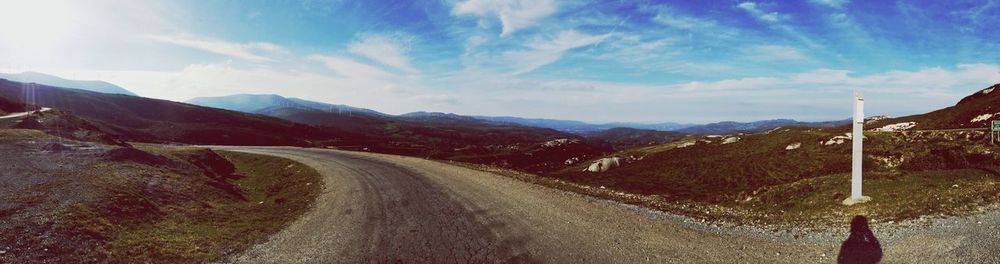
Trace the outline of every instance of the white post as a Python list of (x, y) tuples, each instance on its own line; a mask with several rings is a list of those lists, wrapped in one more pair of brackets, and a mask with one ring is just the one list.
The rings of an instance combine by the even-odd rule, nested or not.
[(852, 134), (852, 163), (851, 186), (851, 195), (843, 201), (843, 204), (848, 205), (870, 201), (870, 197), (863, 196), (862, 191), (862, 181), (863, 137), (863, 126), (865, 121), (864, 110), (863, 112), (864, 103), (863, 94), (859, 91), (855, 91), (854, 98)]

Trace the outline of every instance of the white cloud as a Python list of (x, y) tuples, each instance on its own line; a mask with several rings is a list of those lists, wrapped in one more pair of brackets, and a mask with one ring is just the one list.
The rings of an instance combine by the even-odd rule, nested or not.
[(453, 7), (452, 12), (455, 15), (472, 15), (482, 17), (491, 16), (495, 16), (500, 20), (502, 28), (501, 37), (507, 36), (515, 31), (533, 26), (541, 19), (553, 13), (558, 9), (555, 0), (469, 0), (467, 1), (458, 3)]
[(848, 4), (851, 0), (810, 0), (808, 1), (814, 4), (825, 6), (837, 9), (841, 9), (844, 5)]
[(752, 77), (748, 78), (731, 79), (708, 82), (701, 82), (697, 81), (676, 85), (673, 87), (688, 91), (720, 90), (734, 90), (741, 89), (745, 90), (766, 88), (775, 85), (779, 84), (783, 81), (777, 78), (769, 77)]
[(323, 63), (328, 68), (336, 72), (337, 74), (346, 78), (365, 79), (380, 79), (392, 75), (376, 67), (349, 59), (330, 55), (322, 55), (316, 54), (308, 56), (308, 59), (311, 60)]
[(353, 53), (363, 56), (388, 66), (413, 74), (420, 72), (412, 66), (410, 62), (410, 58), (405, 54), (409, 51), (408, 42), (398, 37), (393, 37), (381, 35), (365, 35), (358, 40), (353, 42), (348, 45), (348, 50)]
[(274, 43), (263, 42), (237, 43), (214, 39), (204, 38), (187, 35), (147, 35), (146, 38), (157, 41), (200, 50), (233, 57), (255, 62), (271, 62), (276, 61), (271, 57), (274, 55), (288, 53), (286, 49)]
[(553, 37), (548, 39), (540, 38), (536, 38), (526, 44), (527, 50), (515, 51), (505, 53), (505, 57), (510, 60), (513, 67), (513, 74), (520, 74), (532, 71), (540, 67), (554, 62), (560, 59), (566, 51), (576, 48), (595, 44), (600, 42), (607, 38), (610, 34), (596, 35), (589, 35), (580, 33), (574, 30), (568, 30), (560, 32)]

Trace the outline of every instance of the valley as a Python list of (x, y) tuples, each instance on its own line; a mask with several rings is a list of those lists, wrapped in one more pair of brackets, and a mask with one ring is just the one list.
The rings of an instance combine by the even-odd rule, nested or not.
[[(676, 236), (655, 238), (656, 245), (617, 244), (629, 237), (668, 233), (697, 237), (721, 258), (776, 259), (750, 252), (776, 252), (821, 261), (837, 254), (828, 240), (788, 240), (779, 230), (836, 235), (854, 215), (865, 215), (890, 234), (912, 234), (922, 223), (989, 214), (1000, 201), (1000, 149), (989, 144), (980, 117), (1000, 100), (982, 89), (951, 107), (923, 115), (894, 118), (873, 117), (866, 121), (865, 148), (866, 190), (876, 201), (852, 207), (841, 206), (850, 169), (849, 127), (840, 121), (813, 123), (788, 121), (735, 124), (736, 129), (717, 134), (692, 132), (694, 125), (674, 132), (623, 127), (576, 134), (559, 130), (452, 114), (421, 112), (391, 115), (365, 109), (275, 96), (246, 95), (197, 101), (214, 107), (0, 80), (0, 125), (8, 152), (35, 153), (12, 160), (10, 175), (32, 175), (30, 179), (5, 182), (4, 227), (39, 240), (16, 241), (7, 236), (6, 260), (86, 261), (171, 259), (180, 262), (223, 260), (248, 263), (294, 259), (309, 262), (361, 260), (372, 261), (425, 257), (427, 261), (468, 260), (567, 261), (583, 259), (638, 259), (650, 250), (674, 247)], [(608, 237), (574, 250), (554, 241), (579, 236), (565, 232), (587, 229), (610, 233), (579, 235)], [(913, 235), (902, 235), (886, 244), (887, 252), (912, 250)], [(731, 230), (764, 229), (762, 237), (733, 241)], [(44, 198), (40, 194), (76, 187), (100, 192), (63, 192), (63, 196)], [(73, 251), (52, 251), (63, 238), (78, 244)], [(594, 224), (608, 217), (627, 217), (613, 227)], [(956, 256), (944, 251), (929, 251), (933, 259), (951, 259)], [(681, 248), (657, 261), (678, 261), (679, 252), (695, 252)], [(516, 208), (515, 204), (550, 204), (553, 208)], [(647, 212), (671, 215), (670, 220), (652, 220)], [(573, 212), (570, 216), (544, 216), (551, 210)], [(52, 232), (68, 238), (36, 237), (40, 232)], [(673, 221), (699, 223), (694, 228), (677, 226)], [(642, 225), (653, 229), (623, 230), (622, 226)], [(157, 244), (158, 250), (138, 253), (137, 249)], [(255, 235), (232, 239), (235, 234), (250, 231)], [(341, 226), (345, 229), (320, 230), (320, 226)], [(986, 250), (962, 243), (963, 250)], [(338, 240), (322, 240), (335, 233), (342, 234)], [(458, 238), (479, 233), (473, 241)], [(317, 248), (336, 248), (329, 251), (303, 251)], [(724, 129), (711, 123), (703, 129)], [(53, 213), (77, 216), (51, 218)], [(365, 219), (380, 219), (374, 227)], [(438, 241), (417, 247), (418, 241)], [(233, 217), (256, 213), (251, 219)], [(597, 212), (578, 211), (596, 206)], [(303, 246), (291, 240), (311, 241)], [(684, 255), (704, 262), (698, 255)]]

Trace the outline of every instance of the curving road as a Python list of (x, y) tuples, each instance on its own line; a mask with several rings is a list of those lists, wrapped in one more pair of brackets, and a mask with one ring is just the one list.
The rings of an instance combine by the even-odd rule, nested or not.
[[(325, 191), (318, 197), (315, 208), (284, 230), (231, 260), (238, 263), (355, 263), (359, 262), (456, 263), (510, 262), (601, 263), (689, 263), (693, 262), (798, 263), (835, 262), (841, 243), (823, 243), (720, 235), (692, 229), (670, 221), (653, 219), (643, 214), (578, 194), (552, 189), (493, 174), (417, 158), (319, 149), (282, 148), (216, 147), (226, 149), (291, 158), (317, 169), (324, 177)], [(886, 251), (886, 262), (903, 261), (956, 260), (947, 256), (950, 248), (896, 256), (892, 253), (918, 249), (927, 238), (917, 236), (918, 240), (902, 239), (899, 248), (889, 247)]]

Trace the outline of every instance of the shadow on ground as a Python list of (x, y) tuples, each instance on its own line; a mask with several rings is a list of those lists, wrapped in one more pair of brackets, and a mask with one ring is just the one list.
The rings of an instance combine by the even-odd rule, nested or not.
[(852, 220), (850, 229), (850, 233), (847, 239), (843, 242), (837, 259), (839, 263), (879, 263), (883, 255), (881, 245), (870, 228), (866, 217), (857, 214)]

